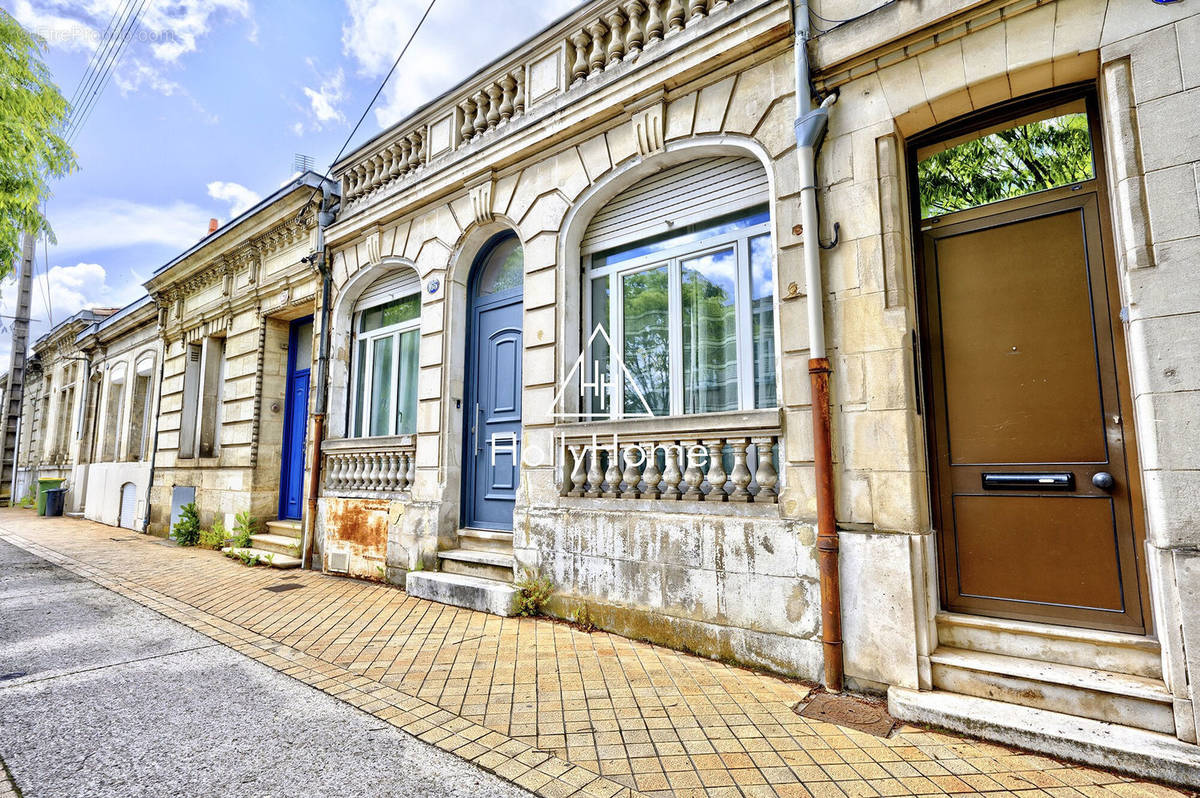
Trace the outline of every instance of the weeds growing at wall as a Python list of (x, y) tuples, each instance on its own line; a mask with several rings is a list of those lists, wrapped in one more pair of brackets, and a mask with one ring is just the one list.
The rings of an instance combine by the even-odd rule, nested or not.
[(235, 524), (233, 528), (233, 539), (232, 546), (236, 548), (248, 548), (251, 543), (251, 535), (255, 534), (258, 524), (258, 520), (254, 517), (250, 515), (248, 511), (241, 511), (236, 514), (235, 519)]
[(182, 506), (180, 510), (180, 517), (172, 529), (172, 535), (177, 545), (189, 547), (197, 545), (200, 541), (202, 531), (197, 508), (194, 502)]
[(529, 617), (539, 615), (542, 607), (552, 595), (554, 586), (550, 580), (535, 573), (527, 573), (515, 584), (519, 591), (517, 611), (518, 615)]
[(219, 550), (225, 546), (225, 540), (229, 536), (220, 518), (215, 518), (211, 528), (200, 531), (199, 541), (199, 545), (204, 548), (215, 550)]

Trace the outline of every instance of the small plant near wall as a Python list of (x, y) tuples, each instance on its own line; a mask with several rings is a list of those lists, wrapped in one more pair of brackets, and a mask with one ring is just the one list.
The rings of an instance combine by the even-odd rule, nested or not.
[(587, 605), (575, 608), (572, 612), (572, 624), (581, 631), (588, 633), (595, 631), (596, 627)]
[(180, 517), (172, 529), (172, 535), (177, 545), (188, 547), (195, 546), (200, 542), (202, 530), (196, 505), (192, 502), (182, 506), (180, 510)]
[(250, 515), (248, 511), (240, 511), (235, 516), (235, 524), (233, 528), (232, 546), (236, 548), (246, 548), (250, 546), (251, 542), (251, 535), (255, 534), (258, 524), (257, 519)]
[(26, 494), (18, 503), (20, 507), (27, 509), (33, 507), (36, 503), (36, 487), (31, 484)]
[(201, 531), (199, 538), (199, 545), (204, 548), (215, 550), (219, 550), (225, 546), (225, 541), (228, 535), (220, 518), (216, 518), (210, 528)]
[(232, 559), (240, 560), (244, 565), (252, 567), (258, 565), (261, 561), (259, 555), (243, 549), (231, 548), (225, 552), (226, 556)]
[(552, 594), (554, 586), (551, 581), (535, 572), (526, 572), (516, 584), (520, 592), (518, 598), (517, 614), (526, 617), (539, 616), (542, 607)]

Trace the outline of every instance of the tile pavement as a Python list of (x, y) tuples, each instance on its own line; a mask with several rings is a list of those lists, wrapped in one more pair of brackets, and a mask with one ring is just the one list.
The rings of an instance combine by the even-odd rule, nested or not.
[[(781, 796), (826, 797), (958, 795), (1153, 798), (1183, 795), (1178, 790), (979, 741), (904, 725), (887, 740), (796, 715), (791, 709), (810, 693), (805, 685), (601, 632), (586, 633), (546, 619), (503, 618), (408, 597), (394, 587), (304, 572), (249, 569), (214, 552), (181, 549), (162, 541), (78, 519), (42, 519), (25, 510), (0, 509), (1, 538), (140, 603), (546, 798), (634, 796)], [(302, 588), (274, 593), (264, 588), (293, 583)]]

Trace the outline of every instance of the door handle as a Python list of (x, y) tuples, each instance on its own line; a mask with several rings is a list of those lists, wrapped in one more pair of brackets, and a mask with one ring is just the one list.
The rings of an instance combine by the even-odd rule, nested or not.
[(1092, 484), (1097, 488), (1106, 492), (1111, 492), (1115, 484), (1115, 479), (1110, 473), (1102, 471), (1093, 475), (1091, 479)]
[(477, 456), (480, 452), (479, 422), (480, 414), (480, 406), (478, 402), (475, 405), (475, 409), (473, 429), (473, 436), (475, 444), (474, 451)]

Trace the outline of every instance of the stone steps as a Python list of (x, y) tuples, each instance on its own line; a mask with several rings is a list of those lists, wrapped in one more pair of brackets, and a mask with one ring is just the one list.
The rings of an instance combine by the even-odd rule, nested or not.
[(513, 548), (513, 534), (509, 532), (503, 532), (473, 529), (460, 529), (458, 533), (460, 549), (471, 551), (487, 551), (511, 555)]
[(1156, 640), (1141, 636), (943, 612), (936, 616), (939, 644), (948, 648), (976, 651), (1089, 668), (1161, 680), (1163, 675), (1160, 646)]
[(1172, 735), (1175, 729), (1172, 696), (1160, 680), (1086, 667), (1000, 654), (939, 646), (930, 656), (933, 688), (939, 690), (1085, 718), (1115, 723)]
[(266, 521), (267, 534), (294, 538), (297, 540), (301, 540), (303, 536), (303, 529), (300, 521), (292, 520), (277, 520)]
[(445, 572), (493, 580), (503, 583), (512, 584), (515, 570), (515, 559), (511, 553), (503, 553), (496, 551), (485, 551), (460, 548), (438, 552), (440, 570)]
[(221, 550), (225, 554), (233, 553), (249, 556), (253, 555), (258, 557), (260, 563), (274, 568), (285, 569), (298, 568), (301, 564), (301, 559), (286, 554), (254, 548), (240, 548), (228, 547)]
[(406, 577), (406, 592), (411, 596), (450, 605), (473, 609), (506, 617), (515, 615), (519, 590), (511, 583), (451, 572), (410, 571)]
[(300, 539), (271, 533), (255, 534), (250, 536), (253, 549), (276, 553), (293, 557), (297, 557), (299, 553)]
[(1182, 785), (1194, 786), (1200, 776), (1200, 747), (1168, 735), (1101, 721), (971, 696), (939, 691), (920, 691), (892, 686), (888, 691), (888, 711), (896, 718), (930, 725), (1096, 766)]

